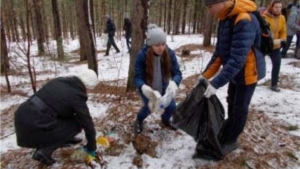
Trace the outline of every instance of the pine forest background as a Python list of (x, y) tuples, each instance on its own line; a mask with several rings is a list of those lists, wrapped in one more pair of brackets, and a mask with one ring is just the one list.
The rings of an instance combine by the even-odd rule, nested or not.
[[(129, 14), (133, 24), (132, 47), (132, 51), (130, 55), (130, 63), (128, 77), (127, 91), (134, 91), (133, 78), (133, 62), (136, 54), (143, 43), (148, 23), (155, 23), (162, 27), (166, 33), (170, 35), (187, 34), (204, 34), (203, 46), (208, 46), (215, 43), (211, 40), (216, 30), (216, 20), (209, 13), (201, 0), (1, 0), (1, 73), (6, 75), (7, 87), (9, 93), (11, 90), (7, 76), (13, 63), (9, 60), (8, 53), (13, 53), (10, 48), (10, 42), (20, 43), (20, 48), (23, 53), (15, 53), (26, 60), (33, 91), (36, 92), (36, 87), (34, 67), (30, 63), (31, 55), (29, 50), (33, 41), (37, 41), (38, 47), (38, 55), (48, 56), (58, 60), (65, 60), (68, 54), (64, 53), (63, 40), (74, 39), (79, 38), (80, 44), (79, 52), (81, 61), (87, 60), (88, 67), (98, 72), (96, 59), (97, 49), (95, 49), (95, 38), (100, 36), (104, 33), (105, 25), (104, 15), (109, 14), (115, 23), (117, 28), (116, 39), (120, 40), (124, 33), (122, 27), (125, 12)], [(53, 53), (47, 49), (47, 45), (54, 40), (57, 42), (57, 51)], [(270, 2), (270, 0), (255, 1), (258, 6), (267, 6)], [(291, 1), (283, 0), (284, 6), (290, 3), (296, 3), (296, 0)]]

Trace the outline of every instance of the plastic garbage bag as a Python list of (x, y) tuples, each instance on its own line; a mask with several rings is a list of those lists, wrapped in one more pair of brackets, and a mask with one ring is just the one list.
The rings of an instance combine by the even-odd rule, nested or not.
[(175, 113), (173, 117), (173, 124), (177, 127), (193, 137), (196, 142), (197, 142), (196, 151), (199, 154), (217, 159), (222, 159), (224, 155), (223, 151), (218, 138), (220, 134), (225, 123), (224, 114), (224, 110), (223, 106), (217, 97), (218, 96), (213, 95), (208, 99), (203, 96), (207, 86), (207, 82), (203, 79), (188, 95), (185, 100), (178, 105)]

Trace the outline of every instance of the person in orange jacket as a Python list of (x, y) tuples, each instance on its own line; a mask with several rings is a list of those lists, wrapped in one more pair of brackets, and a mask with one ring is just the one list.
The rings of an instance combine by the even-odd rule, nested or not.
[(286, 26), (286, 22), (285, 17), (281, 14), (282, 6), (282, 2), (279, 0), (273, 0), (270, 4), (267, 9), (264, 13), (265, 20), (270, 24), (270, 28), (273, 34), (274, 42), (274, 46), (273, 50), (269, 55), (271, 59), (273, 67), (272, 66), (271, 79), (271, 90), (277, 92), (281, 91), (280, 90), (278, 86), (278, 82), (280, 69), (281, 61), (281, 55), (280, 51), (281, 47), (286, 41), (287, 35)]

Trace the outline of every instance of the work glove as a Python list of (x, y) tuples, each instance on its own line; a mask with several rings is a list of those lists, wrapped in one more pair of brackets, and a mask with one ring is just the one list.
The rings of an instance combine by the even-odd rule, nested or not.
[(207, 80), (202, 74), (198, 77), (198, 81)]
[(283, 40), (281, 39), (274, 39), (273, 43), (275, 44), (273, 45), (280, 45)]
[(148, 107), (151, 112), (156, 112), (159, 108), (159, 103), (161, 96), (161, 95), (158, 91), (154, 90), (149, 86), (144, 84), (141, 88), (142, 92), (145, 96), (145, 97), (149, 99), (148, 103)]
[(89, 149), (85, 146), (83, 147), (83, 151), (87, 153), (87, 155), (85, 159), (86, 164), (90, 164), (91, 162), (96, 160), (97, 159), (96, 156), (96, 151), (87, 150)]
[(164, 108), (168, 107), (170, 104), (172, 100), (173, 99), (174, 99), (178, 90), (178, 87), (176, 83), (172, 80), (170, 82), (169, 80), (169, 84), (163, 97), (161, 97), (159, 105), (159, 108), (163, 109)]
[(204, 95), (206, 98), (210, 98), (211, 96), (216, 94), (217, 90), (217, 89), (213, 87), (209, 82), (208, 85), (205, 92), (204, 91)]

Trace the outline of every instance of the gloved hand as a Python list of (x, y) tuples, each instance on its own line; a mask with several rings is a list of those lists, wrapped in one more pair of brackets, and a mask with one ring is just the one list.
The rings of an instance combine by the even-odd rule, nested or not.
[(161, 94), (157, 91), (153, 90), (150, 86), (144, 84), (141, 89), (143, 94), (149, 99), (148, 105), (148, 109), (149, 108), (151, 112), (154, 112), (158, 110), (159, 108), (159, 101), (161, 97)]
[(97, 159), (96, 156), (96, 151), (87, 150), (89, 149), (85, 146), (83, 148), (83, 151), (87, 153), (87, 155), (85, 159), (86, 164), (89, 164), (93, 161)]
[(283, 39), (274, 39), (273, 41), (274, 45), (280, 45), (282, 40)]
[(210, 98), (211, 96), (216, 94), (217, 90), (216, 88), (215, 88), (209, 83), (207, 87), (205, 93), (204, 91), (204, 95), (206, 98)]
[(168, 93), (173, 99), (175, 97), (178, 90), (178, 87), (176, 83), (172, 80), (170, 80), (167, 88), (166, 89), (166, 93)]
[(205, 80), (206, 81), (207, 80), (202, 74), (198, 77), (198, 81)]
[(168, 82), (170, 83), (169, 84), (163, 97), (161, 97), (159, 105), (159, 108), (162, 108), (160, 109), (168, 107), (171, 102), (174, 97), (175, 99), (176, 94), (178, 90), (178, 87), (176, 83), (172, 80)]

